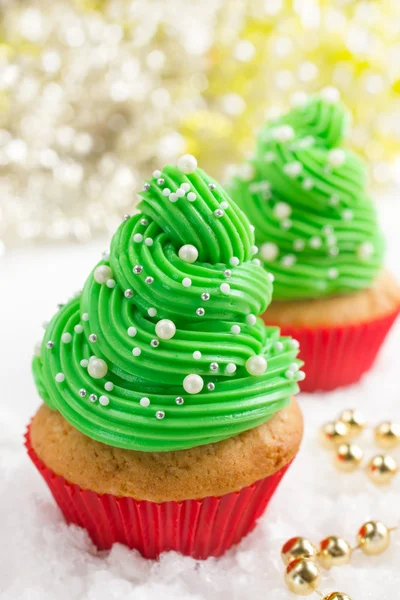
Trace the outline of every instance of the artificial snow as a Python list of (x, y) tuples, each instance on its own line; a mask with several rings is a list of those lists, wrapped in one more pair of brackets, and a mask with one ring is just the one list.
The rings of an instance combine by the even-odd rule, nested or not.
[[(40, 323), (52, 316), (56, 305), (80, 286), (102, 250), (97, 243), (83, 247), (71, 245), (15, 251), (0, 262), (1, 299), (0, 324), (1, 405), (0, 414), (0, 600), (221, 600), (288, 600), (296, 598), (284, 587), (280, 546), (293, 535), (304, 535), (316, 543), (329, 534), (341, 535), (353, 544), (358, 527), (368, 519), (379, 519), (389, 526), (400, 524), (400, 473), (389, 487), (375, 487), (362, 469), (354, 474), (343, 474), (335, 470), (329, 453), (318, 442), (318, 430), (324, 422), (334, 419), (342, 409), (356, 407), (362, 410), (371, 425), (386, 419), (400, 421), (400, 322), (393, 331), (373, 371), (358, 385), (324, 395), (303, 395), (300, 399), (306, 424), (304, 441), (300, 452), (254, 532), (222, 558), (201, 562), (172, 553), (164, 554), (158, 562), (143, 560), (138, 553), (116, 544), (109, 552), (97, 553), (84, 531), (74, 526), (66, 525), (45, 484), (29, 460), (23, 446), (23, 434), (27, 423), (40, 403), (31, 378), (30, 362), (34, 345), (40, 333)], [(356, 551), (350, 564), (324, 573), (320, 589), (325, 593), (336, 591), (346, 592), (355, 600), (393, 600), (399, 598), (400, 580), (400, 530), (393, 533), (391, 547), (380, 557), (368, 557)], [(389, 241), (388, 263), (400, 279), (400, 242), (396, 225), (400, 223), (400, 203), (395, 199), (381, 201), (381, 213)], [(379, 452), (373, 443), (372, 433), (368, 432), (361, 439), (367, 458)], [(391, 452), (400, 464), (400, 448)]]

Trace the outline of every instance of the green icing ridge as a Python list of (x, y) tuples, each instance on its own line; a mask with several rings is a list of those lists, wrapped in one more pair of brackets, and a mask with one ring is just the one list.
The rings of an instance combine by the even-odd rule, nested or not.
[[(187, 175), (175, 167), (168, 166), (145, 184), (138, 214), (124, 220), (113, 237), (109, 255), (99, 262), (88, 278), (81, 293), (60, 308), (47, 327), (38, 355), (33, 360), (34, 377), (40, 396), (49, 407), (58, 411), (75, 427), (87, 436), (112, 446), (141, 451), (172, 451), (220, 441), (263, 423), (288, 404), (292, 395), (298, 391), (298, 344), (289, 338), (281, 338), (278, 328), (266, 327), (258, 317), (271, 302), (272, 278), (254, 257), (254, 235), (247, 219), (222, 188), (199, 169)], [(255, 354), (267, 359), (267, 370), (259, 375), (249, 375), (245, 362)], [(170, 340), (159, 339), (155, 325), (162, 319), (169, 319), (176, 325), (176, 333)], [(86, 362), (93, 356), (102, 359), (109, 370), (99, 380), (90, 375)], [(190, 394), (184, 390), (183, 381), (188, 374), (198, 374), (205, 383), (200, 393)], [(186, 244), (193, 244), (198, 250), (198, 259), (190, 264), (179, 257), (179, 249)], [(111, 280), (99, 284), (94, 277), (96, 268), (102, 265), (111, 267)], [(190, 202), (186, 193), (172, 201), (162, 190), (169, 189), (175, 194), (185, 183), (196, 199)], [(235, 373), (226, 372), (226, 366), (232, 362), (236, 367)], [(222, 292), (220, 285), (230, 284), (230, 293)], [(147, 407), (140, 404), (143, 397), (151, 402)], [(186, 287), (181, 282), (190, 277), (191, 285)], [(219, 369), (211, 370), (210, 363), (217, 363)], [(204, 315), (197, 315), (198, 308), (204, 308)], [(202, 354), (195, 359), (194, 352)]]
[(260, 258), (267, 269), (275, 275), (274, 300), (303, 299), (350, 293), (370, 287), (382, 267), (384, 248), (383, 238), (378, 226), (375, 208), (367, 190), (367, 170), (361, 159), (349, 150), (341, 148), (349, 123), (349, 115), (332, 90), (307, 99), (280, 118), (266, 123), (258, 134), (254, 157), (242, 166), (229, 187), (230, 194), (256, 227), (255, 238), (260, 250)]

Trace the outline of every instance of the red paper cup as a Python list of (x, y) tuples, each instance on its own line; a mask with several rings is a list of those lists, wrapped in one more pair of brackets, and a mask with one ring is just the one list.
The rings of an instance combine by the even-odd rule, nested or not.
[(25, 445), (32, 461), (45, 480), (67, 522), (76, 524), (86, 529), (94, 543), (100, 549), (109, 549), (114, 543), (119, 542), (139, 551), (144, 557), (153, 559), (158, 557), (164, 551), (173, 550), (197, 559), (205, 559), (211, 556), (219, 556), (238, 542), (254, 528), (257, 520), (265, 510), (274, 492), (290, 464), (286, 465), (274, 474), (236, 492), (219, 497), (209, 497), (199, 500), (173, 501), (158, 503), (147, 501), (137, 501), (130, 497), (119, 497), (109, 494), (98, 494), (90, 490), (84, 490), (76, 484), (69, 483), (62, 477), (57, 475), (42, 462), (32, 447), (28, 428)]
[(328, 391), (342, 386), (346, 386), (357, 382), (365, 372), (371, 368), (382, 344), (400, 311), (395, 312), (378, 319), (363, 323), (343, 326), (321, 327), (310, 328), (285, 326), (281, 327), (282, 336), (290, 336), (299, 341), (300, 345), (300, 351), (299, 358), (305, 363), (303, 369), (306, 374), (306, 379), (299, 384), (302, 392)]

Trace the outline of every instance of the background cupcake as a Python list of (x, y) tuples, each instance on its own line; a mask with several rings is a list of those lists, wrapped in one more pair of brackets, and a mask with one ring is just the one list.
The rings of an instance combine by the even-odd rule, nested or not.
[(377, 222), (375, 209), (367, 190), (367, 176), (364, 164), (354, 153), (341, 147), (349, 125), (349, 115), (339, 100), (337, 89), (327, 88), (318, 96), (297, 95), (297, 106), (282, 117), (266, 124), (258, 134), (254, 157), (243, 165), (231, 185), (231, 194), (256, 226), (256, 240), (263, 263), (275, 276), (274, 301), (264, 316), (266, 322), (280, 325), (285, 333), (295, 336), (301, 343), (301, 357), (306, 363), (307, 378), (302, 385), (303, 390), (330, 389), (357, 381), (364, 372), (370, 368), (380, 347), (400, 309), (400, 289), (389, 274), (383, 270), (384, 243)]
[(195, 158), (185, 155), (175, 166), (154, 172), (152, 180), (145, 184), (139, 214), (125, 219), (112, 240), (111, 248), (90, 274), (81, 293), (62, 306), (48, 326), (32, 367), (38, 390), (45, 403), (34, 418), (27, 436), (28, 452), (45, 479), (67, 520), (85, 527), (99, 548), (108, 548), (116, 540), (138, 549), (146, 556), (153, 557), (171, 548), (198, 558), (221, 554), (252, 528), (299, 448), (303, 422), (295, 400), (290, 400), (303, 376), (296, 359), (298, 344), (289, 338), (281, 338), (278, 327), (267, 327), (256, 316), (265, 310), (272, 295), (272, 278), (252, 257), (256, 251), (250, 224), (222, 188), (196, 167)]

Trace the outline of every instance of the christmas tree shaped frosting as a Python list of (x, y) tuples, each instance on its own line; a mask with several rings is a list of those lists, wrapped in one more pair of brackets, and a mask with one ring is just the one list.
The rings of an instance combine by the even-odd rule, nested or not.
[(178, 160), (178, 167), (168, 166), (162, 171), (155, 171), (151, 180), (145, 184), (138, 214), (125, 218), (112, 239), (111, 250), (95, 267), (86, 282), (82, 293), (60, 308), (47, 327), (43, 341), (33, 362), (33, 371), (40, 395), (50, 408), (57, 410), (76, 428), (86, 435), (109, 445), (141, 451), (164, 451), (188, 448), (221, 440), (261, 424), (286, 405), (298, 389), (297, 382), (304, 376), (296, 359), (299, 344), (289, 338), (281, 338), (278, 328), (266, 327), (258, 317), (271, 301), (273, 277), (262, 268), (254, 255), (257, 251), (249, 222), (221, 187), (197, 167), (194, 157), (187, 155)]
[(297, 105), (286, 114), (265, 124), (258, 135), (254, 157), (242, 166), (230, 187), (230, 194), (256, 226), (256, 241), (260, 249), (260, 258), (268, 270), (275, 275), (274, 299), (311, 298), (333, 294), (350, 293), (370, 286), (380, 271), (383, 259), (383, 240), (377, 224), (376, 212), (367, 190), (366, 166), (354, 153), (341, 147), (349, 124), (349, 115), (339, 100), (338, 93), (334, 88), (327, 88), (319, 95), (308, 97), (304, 95), (297, 96)]

